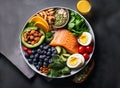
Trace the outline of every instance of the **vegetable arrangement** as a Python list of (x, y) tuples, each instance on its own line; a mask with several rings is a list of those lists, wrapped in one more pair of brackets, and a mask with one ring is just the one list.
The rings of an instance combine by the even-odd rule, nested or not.
[(76, 73), (81, 69), (81, 67), (85, 65), (86, 62), (87, 64), (89, 60), (93, 51), (94, 45), (93, 36), (90, 32), (90, 30), (85, 21), (84, 18), (83, 18), (77, 13), (68, 9), (62, 8), (48, 8), (37, 13), (28, 20), (26, 25), (22, 31), (21, 36), (21, 45), (23, 54), (27, 60), (27, 61), (30, 65), (34, 66), (35, 71), (41, 74), (42, 75), (53, 78), (54, 77), (66, 77)]
[(79, 14), (72, 11), (70, 11), (70, 20), (68, 24), (68, 28), (67, 26), (68, 30), (69, 30), (74, 34), (72, 35), (79, 36), (81, 34), (83, 33), (81, 32), (86, 32), (84, 31), (89, 32), (89, 29), (85, 22), (85, 21), (82, 17), (81, 18)]

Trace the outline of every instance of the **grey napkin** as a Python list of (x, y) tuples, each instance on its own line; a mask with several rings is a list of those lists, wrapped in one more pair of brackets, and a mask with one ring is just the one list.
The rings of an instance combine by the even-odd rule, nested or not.
[[(33, 77), (35, 73), (33, 70), (32, 71), (25, 62), (20, 51), (20, 47), (19, 34), (20, 32), (18, 31), (20, 30), (15, 27), (15, 28), (10, 27), (12, 26), (13, 19), (12, 21), (10, 17), (7, 22), (9, 23), (4, 23), (4, 19), (1, 19), (0, 20), (2, 20), (3, 24), (0, 25), (1, 26), (0, 33), (0, 42), (1, 40), (0, 45), (0, 52), (8, 58), (20, 71), (24, 73), (24, 75), (28, 77), (29, 78)], [(8, 24), (8, 26), (5, 25)]]

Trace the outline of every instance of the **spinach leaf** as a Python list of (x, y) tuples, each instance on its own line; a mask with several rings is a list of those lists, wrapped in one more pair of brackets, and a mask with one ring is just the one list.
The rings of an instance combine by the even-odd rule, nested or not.
[(82, 18), (81, 17), (78, 13), (71, 11), (70, 14), (70, 19), (67, 26), (67, 29), (73, 33), (73, 35), (78, 36), (82, 34), (82, 32), (89, 31), (89, 29), (87, 25), (86, 24), (85, 20)]
[(34, 24), (34, 22), (28, 22), (25, 27), (25, 28), (30, 27), (35, 27)]
[(44, 35), (46, 36), (45, 39), (48, 44), (53, 38), (53, 34), (50, 30), (50, 32), (48, 32)]

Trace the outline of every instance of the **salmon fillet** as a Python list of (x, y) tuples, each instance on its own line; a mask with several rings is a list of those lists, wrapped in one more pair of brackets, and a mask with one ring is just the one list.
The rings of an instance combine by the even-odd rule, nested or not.
[(73, 54), (74, 53), (78, 53), (78, 49), (79, 45), (76, 38), (71, 32), (66, 29), (59, 29), (55, 34), (55, 35), (53, 39), (50, 43), (51, 46), (61, 46), (65, 48), (68, 52)]

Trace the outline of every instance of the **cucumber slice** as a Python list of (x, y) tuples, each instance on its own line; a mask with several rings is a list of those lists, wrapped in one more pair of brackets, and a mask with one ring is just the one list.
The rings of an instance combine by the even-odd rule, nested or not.
[(62, 56), (68, 58), (70, 55), (71, 54), (62, 54)]
[(57, 46), (55, 47), (58, 53), (59, 54), (60, 54), (62, 50), (60, 46)]

